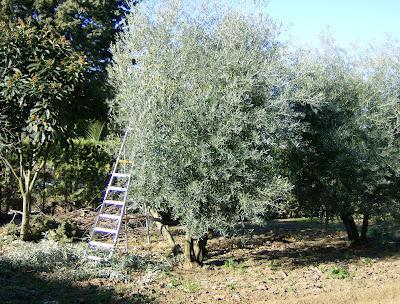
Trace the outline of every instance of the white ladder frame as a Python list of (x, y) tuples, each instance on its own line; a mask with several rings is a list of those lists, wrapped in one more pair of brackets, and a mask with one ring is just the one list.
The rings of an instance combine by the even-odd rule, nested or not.
[[(124, 216), (127, 217), (126, 204), (133, 168), (132, 163), (129, 173), (117, 173), (117, 169), (121, 159), (121, 156), (124, 151), (128, 137), (128, 135), (131, 129), (127, 127), (121, 145), (111, 176), (107, 185), (104, 197), (91, 232), (88, 244), (91, 247), (95, 249), (101, 248), (110, 250), (112, 254), (116, 247), (121, 228), (122, 221)], [(99, 221), (101, 217), (119, 221), (117, 224), (117, 229), (110, 229), (98, 227)], [(112, 244), (104, 242), (94, 241), (92, 240), (97, 232), (114, 234), (113, 240)], [(121, 210), (119, 214), (109, 214), (101, 213), (106, 205), (120, 206)], [(111, 191), (124, 192), (122, 201), (118, 201), (108, 200), (107, 198), (110, 192)], [(113, 180), (116, 178), (128, 178), (125, 187), (118, 187), (112, 186)], [(98, 261), (100, 259), (94, 256), (89, 256), (87, 257)], [(127, 249), (127, 231), (125, 231), (126, 251)], [(127, 224), (125, 221), (125, 228), (127, 228)]]

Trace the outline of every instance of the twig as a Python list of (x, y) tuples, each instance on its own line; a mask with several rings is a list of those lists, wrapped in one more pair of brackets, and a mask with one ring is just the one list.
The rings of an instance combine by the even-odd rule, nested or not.
[(8, 214), (12, 214), (12, 213), (14, 214), (12, 220), (11, 219), (10, 223), (13, 223), (17, 214), (23, 215), (23, 212), (11, 209), (8, 211)]

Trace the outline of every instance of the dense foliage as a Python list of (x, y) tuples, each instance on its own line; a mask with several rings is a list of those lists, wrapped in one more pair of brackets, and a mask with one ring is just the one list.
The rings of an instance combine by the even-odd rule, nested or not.
[(292, 149), (289, 166), (296, 193), (302, 209), (313, 213), (324, 212), (326, 217), (340, 216), (348, 230), (350, 239), (359, 242), (359, 235), (354, 223), (353, 214), (364, 214), (364, 221), (360, 237), (365, 238), (370, 215), (384, 215), (390, 209), (393, 214), (398, 208), (398, 190), (399, 165), (398, 114), (397, 77), (393, 70), (395, 64), (382, 61), (382, 57), (376, 52), (364, 53), (361, 59), (351, 56), (334, 45), (326, 44), (324, 50), (315, 52), (309, 57), (303, 53), (299, 65), (306, 66), (309, 73), (300, 79), (297, 89), (303, 91), (308, 95), (318, 92), (317, 98), (311, 103), (295, 104), (294, 108), (296, 112), (301, 114), (301, 123), (304, 127), (300, 146)]
[(171, 212), (187, 229), (188, 237), (203, 237), (210, 228), (222, 232), (245, 219), (264, 214), (268, 210), (277, 210), (291, 188), (285, 178), (281, 177), (276, 167), (277, 151), (285, 145), (283, 122), (288, 109), (279, 92), (282, 85), (281, 64), (281, 49), (276, 39), (276, 26), (266, 18), (245, 16), (236, 11), (224, 12), (215, 19), (207, 17), (210, 12), (201, 11), (189, 17), (179, 2), (171, 1), (165, 6), (156, 7), (156, 12), (141, 6), (128, 19), (125, 32), (121, 35), (113, 49), (113, 62), (109, 74), (118, 95), (111, 105), (115, 121), (119, 124), (131, 127), (134, 139), (131, 143), (135, 166), (135, 180), (131, 193), (136, 201), (149, 203), (151, 207)]
[(108, 177), (111, 170), (112, 158), (108, 151), (111, 143), (86, 139), (71, 139), (68, 145), (53, 152), (52, 162), (54, 166), (54, 171), (50, 178), (54, 183), (53, 187), (49, 187), (53, 195), (58, 194), (64, 196), (65, 206), (71, 208), (80, 208), (89, 206), (96, 207), (99, 202)]
[(110, 44), (114, 41), (115, 35), (120, 29), (120, 24), (128, 2), (133, 4), (137, 1), (114, 0), (110, 1), (96, 0), (85, 1), (75, 0), (64, 0), (60, 1), (48, 0), (0, 0), (0, 21), (15, 23), (19, 19), (26, 21), (31, 19), (34, 24), (41, 28), (45, 27), (50, 31), (66, 38), (71, 44), (74, 50), (84, 53), (90, 68), (85, 71), (85, 79), (76, 91), (74, 98), (76, 102), (70, 106), (80, 112), (81, 119), (93, 118), (106, 120), (105, 99), (109, 97), (110, 90), (106, 85), (106, 75), (105, 68), (111, 58), (109, 50)]
[(83, 72), (86, 67), (84, 55), (75, 51), (64, 37), (55, 35), (45, 27), (39, 29), (30, 23), (19, 20), (17, 24), (0, 24), (2, 34), (0, 38), (0, 58), (1, 62), (0, 71), (1, 78), (0, 89), (0, 102), (7, 120), (7, 127), (9, 135), (8, 144), (1, 152), (1, 158), (11, 171), (16, 179), (23, 199), (23, 206), (24, 218), (21, 235), (24, 239), (28, 235), (31, 192), (34, 188), (39, 173), (45, 163), (45, 159), (51, 145), (68, 133), (69, 127), (73, 122), (74, 113), (68, 110), (72, 102), (71, 98), (77, 84), (83, 76)]

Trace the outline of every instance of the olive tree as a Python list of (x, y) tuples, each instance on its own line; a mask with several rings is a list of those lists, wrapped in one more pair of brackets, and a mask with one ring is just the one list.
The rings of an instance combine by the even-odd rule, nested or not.
[(44, 167), (45, 157), (51, 144), (62, 138), (62, 135), (66, 133), (73, 114), (69, 110), (71, 103), (70, 97), (74, 91), (75, 85), (82, 77), (82, 73), (85, 68), (85, 58), (79, 53), (74, 51), (65, 38), (55, 35), (44, 26), (40, 29), (28, 22), (20, 21), (16, 23), (0, 23), (0, 76), (0, 104), (7, 121), (7, 136), (6, 145), (1, 149), (0, 157), (6, 166), (10, 169), (18, 184), (20, 193), (22, 197), (22, 207), (23, 213), (21, 229), (21, 237), (24, 241), (29, 238), (29, 221), (31, 206), (31, 196), (40, 171)]
[[(296, 89), (306, 96), (316, 96), (305, 103), (297, 103), (293, 108), (299, 114), (300, 122), (303, 126), (301, 145), (291, 150), (290, 162), (292, 181), (295, 185), (295, 192), (303, 210), (322, 212), (328, 217), (339, 215), (345, 226), (350, 240), (356, 243), (366, 240), (368, 220), (371, 215), (381, 215), (387, 212), (389, 203), (393, 208), (398, 200), (398, 166), (399, 162), (397, 130), (398, 126), (397, 98), (398, 82), (394, 72), (396, 66), (388, 53), (365, 53), (359, 58), (330, 43), (325, 43), (325, 49), (313, 52), (300, 53), (297, 70), (308, 70), (305, 75), (296, 79)], [(354, 215), (363, 214), (363, 223), (360, 234), (355, 223)]]
[(366, 50), (355, 60), (358, 74), (364, 84), (364, 89), (360, 91), (360, 106), (357, 114), (358, 140), (351, 138), (350, 143), (357, 149), (359, 164), (356, 169), (357, 176), (356, 188), (359, 192), (358, 201), (358, 210), (363, 216), (363, 223), (360, 236), (361, 240), (365, 242), (369, 216), (398, 215), (400, 204), (398, 191), (400, 178), (400, 156), (399, 152), (400, 146), (399, 130), (400, 124), (399, 100), (400, 80), (399, 74), (400, 70), (399, 53), (400, 49), (396, 44), (388, 43), (381, 48), (372, 47)]
[(179, 1), (168, 1), (160, 5), (139, 4), (127, 18), (124, 31), (118, 38), (112, 49), (113, 62), (109, 69), (110, 81), (116, 92), (116, 97), (110, 103), (111, 113), (116, 126), (132, 128), (133, 139), (130, 145), (133, 151), (135, 179), (131, 188), (131, 194), (136, 202), (149, 204), (151, 208), (161, 211), (169, 211), (186, 229), (185, 257), (200, 262), (204, 256), (207, 232), (213, 230), (223, 233), (244, 220), (254, 218), (270, 210), (276, 210), (290, 191), (291, 187), (287, 180), (280, 175), (277, 169), (278, 152), (286, 147), (284, 134), (290, 126), (287, 104), (282, 97), (282, 87), (284, 83), (282, 56), (283, 49), (277, 40), (278, 29), (267, 16), (241, 14), (233, 8), (225, 10), (216, 5), (188, 8)]

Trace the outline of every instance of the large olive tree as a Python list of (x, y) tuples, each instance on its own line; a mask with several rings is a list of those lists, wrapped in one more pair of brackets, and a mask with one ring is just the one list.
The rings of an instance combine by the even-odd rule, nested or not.
[(161, 5), (151, 7), (147, 4), (139, 4), (127, 18), (125, 29), (113, 47), (113, 62), (109, 70), (110, 80), (116, 91), (116, 97), (110, 104), (114, 121), (120, 128), (131, 126), (134, 139), (130, 145), (133, 150), (135, 180), (132, 184), (131, 195), (137, 202), (146, 203), (155, 209), (169, 212), (186, 227), (187, 239), (185, 246), (186, 258), (201, 262), (204, 252), (207, 232), (211, 229), (224, 232), (243, 220), (253, 218), (279, 206), (292, 187), (277, 171), (277, 153), (286, 147), (283, 134), (291, 124), (287, 117), (286, 103), (282, 99), (283, 78), (281, 57), (282, 49), (277, 40), (277, 28), (267, 17), (241, 14), (234, 9), (222, 10), (214, 3), (213, 9), (191, 7), (187, 9), (180, 1), (168, 1)]

